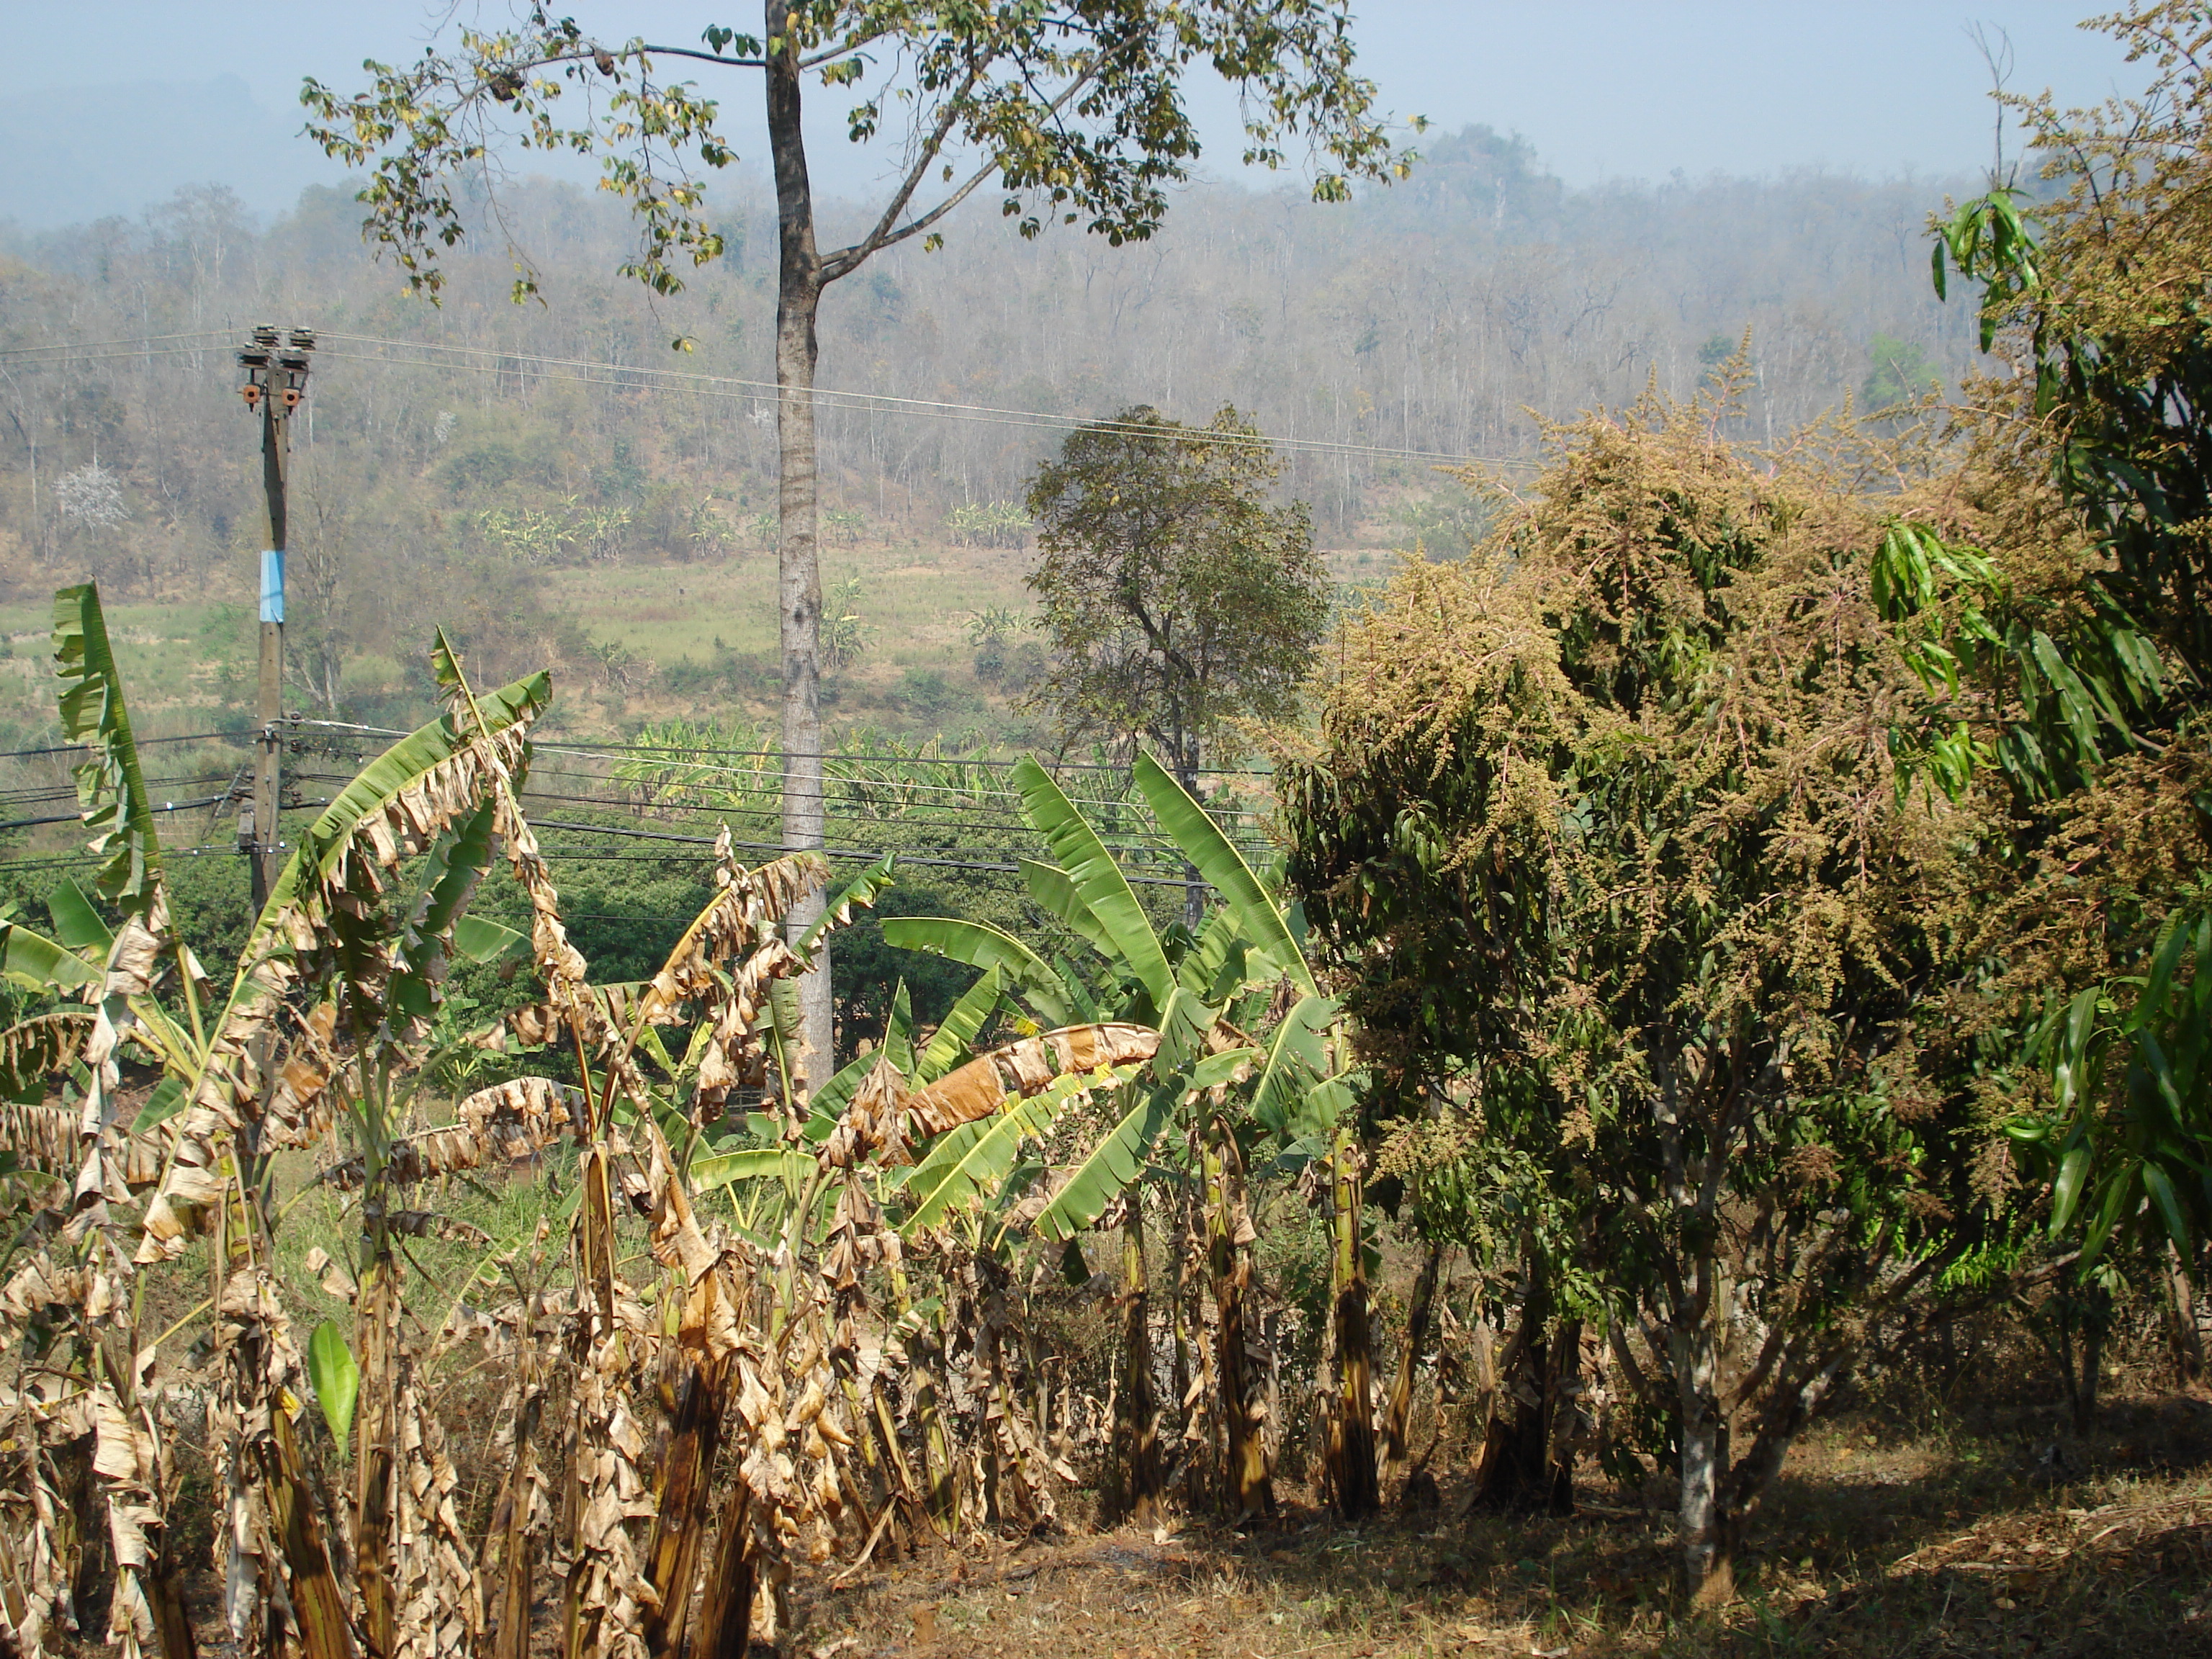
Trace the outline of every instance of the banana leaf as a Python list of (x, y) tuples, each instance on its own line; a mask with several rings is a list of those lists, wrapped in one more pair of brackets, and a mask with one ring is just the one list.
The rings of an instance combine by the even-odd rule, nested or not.
[(1016, 984), (1045, 1024), (1055, 1026), (1073, 1023), (1065, 987), (1052, 968), (1030, 947), (1003, 931), (984, 923), (938, 917), (893, 917), (882, 921), (882, 934), (891, 947), (940, 955), (981, 969), (999, 968)]
[(914, 1085), (921, 1088), (934, 1082), (966, 1060), (981, 1030), (1001, 1000), (1005, 976), (1002, 969), (994, 964), (963, 994), (923, 1048), (912, 1070)]
[(1172, 1085), (1134, 1088), (1134, 1102), (1071, 1171), (1034, 1224), (1037, 1235), (1051, 1243), (1062, 1243), (1096, 1222), (1111, 1202), (1140, 1179), (1150, 1149), (1174, 1115), (1181, 1088)]
[(1072, 883), (1075, 895), (1112, 946), (1112, 957), (1146, 988), (1155, 1009), (1165, 1008), (1174, 985), (1173, 975), (1158, 939), (1121, 871), (1090, 824), (1036, 761), (1025, 757), (1013, 769), (1012, 777), (1024, 800), (1024, 815), (1048, 842), (1060, 866)]
[(93, 877), (94, 889), (129, 916), (144, 916), (161, 886), (161, 849), (123, 691), (95, 584), (59, 589), (54, 599), (52, 648), (58, 677), (63, 684), (58, 703), (64, 738), (91, 746), (94, 755), (75, 768), (82, 819), (91, 834), (89, 850), (106, 860)]
[(1281, 908), (1270, 898), (1244, 859), (1195, 799), (1148, 754), (1139, 753), (1133, 766), (1134, 779), (1159, 822), (1187, 860), (1217, 891), (1237, 916), (1245, 935), (1282, 967), (1300, 990), (1310, 997), (1319, 991), (1310, 966), (1291, 935)]

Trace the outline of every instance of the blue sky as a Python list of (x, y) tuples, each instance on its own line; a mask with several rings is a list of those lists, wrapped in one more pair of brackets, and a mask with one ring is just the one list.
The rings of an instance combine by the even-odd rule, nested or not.
[[(2075, 27), (2089, 0), (1975, 0), (1974, 3), (1887, 0), (1370, 0), (1356, 9), (1363, 67), (1399, 114), (1424, 114), (1448, 129), (1477, 122), (1528, 137), (1546, 164), (1571, 183), (1819, 167), (1860, 173), (1948, 176), (1986, 165), (1991, 143), (1987, 71), (1968, 31), (1978, 22), (2011, 39), (2016, 89), (2054, 88), (2066, 103), (2094, 100), (2140, 80), (2109, 40)], [(407, 58), (454, 15), (493, 24), (507, 14), (501, 4), (425, 4), (416, 0), (70, 0), (62, 4), (0, 0), (9, 86), (0, 107), (0, 216), (33, 228), (139, 210), (187, 183), (228, 183), (262, 211), (282, 208), (303, 185), (336, 173), (297, 134), (296, 88), (303, 74), (350, 89), (363, 57)], [(756, 0), (728, 7), (651, 0), (569, 0), (579, 21), (607, 35), (690, 45), (710, 21), (757, 27)], [(864, 191), (886, 163), (843, 142), (841, 98), (816, 92), (811, 151), (827, 191)], [(761, 155), (751, 72), (728, 71), (729, 133), (749, 161)], [(1211, 135), (1218, 175), (1236, 173), (1233, 103), (1209, 87), (1193, 97)]]

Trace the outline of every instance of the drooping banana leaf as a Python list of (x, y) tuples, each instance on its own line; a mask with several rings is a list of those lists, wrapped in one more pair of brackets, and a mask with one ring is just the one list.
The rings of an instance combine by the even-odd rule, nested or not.
[(161, 885), (161, 849), (123, 692), (95, 584), (59, 589), (54, 601), (52, 648), (57, 673), (63, 684), (58, 702), (63, 738), (90, 746), (94, 753), (74, 769), (82, 817), (91, 836), (88, 850), (105, 860), (92, 878), (94, 890), (128, 916), (143, 917), (152, 907)]
[(394, 869), (479, 808), (499, 766), (513, 771), (525, 762), (527, 727), (550, 700), (550, 678), (542, 672), (474, 702), (472, 717), (454, 709), (396, 743), (364, 768), (303, 834), (246, 938), (233, 985), (194, 1066), (174, 1163), (146, 1213), (142, 1261), (179, 1255), (191, 1225), (222, 1191), (225, 1141), (247, 1115), (259, 1115), (264, 1146), (282, 1146), (307, 1134), (330, 1073), (335, 1001), (325, 996), (300, 1029), (324, 1060), (285, 1069), (264, 1098), (250, 1049), (279, 1024), (295, 988), (314, 984), (360, 1006), (374, 1006), (384, 987), (354, 975), (387, 969), (393, 924), (353, 900), (370, 866)]
[(1152, 1145), (1172, 1118), (1181, 1091), (1177, 1085), (1128, 1085), (1134, 1101), (1065, 1179), (1035, 1224), (1037, 1234), (1049, 1243), (1062, 1243), (1093, 1224), (1111, 1202), (1139, 1178)]
[[(1060, 1077), (1035, 1097), (1014, 1101), (999, 1115), (958, 1126), (939, 1138), (905, 1181), (902, 1191), (912, 1206), (899, 1228), (904, 1234), (936, 1225), (949, 1211), (994, 1194), (1012, 1167), (1021, 1142), (1025, 1137), (1041, 1137), (1067, 1103), (1097, 1084), (1092, 1076)], [(1123, 1066), (1112, 1073), (1118, 1081), (1134, 1074), (1136, 1066)]]
[(1071, 1023), (1071, 1012), (1060, 977), (1031, 948), (1000, 930), (984, 923), (938, 917), (886, 917), (882, 925), (883, 937), (890, 946), (940, 955), (981, 969), (1000, 968), (1047, 1024), (1058, 1025)]
[(0, 973), (14, 982), (33, 991), (58, 994), (78, 990), (101, 979), (100, 970), (55, 941), (21, 924), (0, 921)]
[(1065, 923), (1108, 959), (1118, 959), (1121, 953), (1076, 891), (1073, 883), (1064, 870), (1024, 858), (1018, 861), (1030, 894), (1040, 907)]
[(1261, 1127), (1278, 1135), (1291, 1132), (1307, 1093), (1323, 1075), (1326, 1068), (1325, 1034), (1338, 1009), (1334, 999), (1307, 995), (1291, 1009), (1268, 1042), (1265, 1063), (1254, 1088), (1252, 1114)]
[(56, 941), (88, 963), (104, 964), (113, 945), (113, 934), (90, 900), (73, 879), (64, 878), (48, 897), (48, 909), (54, 921)]
[(1244, 859), (1195, 799), (1149, 755), (1139, 752), (1133, 767), (1135, 780), (1158, 821), (1186, 857), (1237, 915), (1247, 938), (1279, 963), (1301, 991), (1310, 996), (1318, 991), (1310, 968), (1291, 935), (1280, 908), (1270, 898)]
[(1012, 777), (1024, 799), (1025, 817), (1047, 840), (1078, 896), (1112, 946), (1115, 958), (1145, 987), (1156, 1009), (1166, 1007), (1174, 979), (1159, 941), (1121, 871), (1091, 825), (1034, 758), (1025, 757), (1013, 768)]
[(867, 866), (828, 896), (823, 914), (793, 945), (803, 956), (811, 951), (827, 932), (848, 924), (853, 908), (872, 908), (881, 892), (896, 884), (895, 854), (886, 854), (881, 860)]
[(741, 1182), (780, 1178), (787, 1183), (802, 1186), (816, 1168), (814, 1158), (780, 1146), (740, 1150), (693, 1159), (689, 1174), (691, 1185), (697, 1194)]

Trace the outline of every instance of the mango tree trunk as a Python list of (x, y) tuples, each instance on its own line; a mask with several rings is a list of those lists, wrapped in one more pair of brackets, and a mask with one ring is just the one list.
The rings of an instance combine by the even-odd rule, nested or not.
[(1413, 1389), (1421, 1354), (1428, 1339), (1432, 1309), (1445, 1248), (1442, 1242), (1430, 1243), (1410, 1298), (1405, 1344), (1393, 1385), (1381, 1436), (1380, 1459), (1392, 1479), (1402, 1474), (1409, 1456), (1410, 1421)]
[(1531, 1242), (1523, 1246), (1523, 1293), (1516, 1324), (1500, 1359), (1492, 1407), (1476, 1474), (1476, 1504), (1486, 1509), (1513, 1513), (1570, 1513), (1572, 1506), (1571, 1467), (1556, 1457), (1555, 1416), (1571, 1395), (1578, 1370), (1579, 1328), (1558, 1333), (1552, 1328), (1556, 1306), (1550, 1287), (1548, 1267)]

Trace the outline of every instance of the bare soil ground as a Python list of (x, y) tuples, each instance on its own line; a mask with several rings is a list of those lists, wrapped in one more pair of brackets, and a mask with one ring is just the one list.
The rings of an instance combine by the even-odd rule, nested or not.
[(1709, 1619), (1680, 1617), (1669, 1589), (1672, 1558), (1664, 1498), (1589, 1493), (1576, 1517), (1529, 1521), (1459, 1513), (1449, 1484), (1439, 1510), (1347, 1528), (1296, 1502), (1273, 1524), (1240, 1533), (1193, 1521), (1164, 1528), (1011, 1540), (865, 1570), (845, 1584), (795, 1584), (796, 1624), (778, 1648), (784, 1659), (1376, 1659), (1451, 1655), (1660, 1656), (1665, 1659), (1838, 1654), (1941, 1659), (1963, 1656), (2212, 1656), (2212, 1405), (2177, 1398), (2118, 1403), (2087, 1441), (2058, 1436), (2048, 1413), (2005, 1413), (1978, 1431), (1900, 1437), (1865, 1416), (1828, 1425), (1808, 1440), (1753, 1525), (1736, 1603)]

